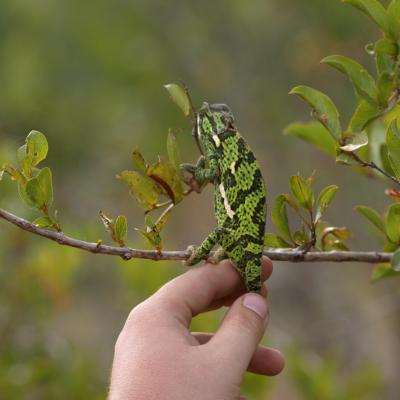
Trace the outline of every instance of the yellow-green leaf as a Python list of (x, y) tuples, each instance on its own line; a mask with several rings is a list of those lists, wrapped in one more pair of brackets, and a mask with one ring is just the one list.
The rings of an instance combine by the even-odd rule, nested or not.
[(345, 145), (340, 146), (340, 149), (348, 152), (352, 152), (358, 149), (367, 145), (368, 143), (368, 135), (363, 131), (361, 132), (353, 133), (345, 137)]
[(146, 173), (147, 169), (147, 163), (146, 163), (144, 158), (139, 150), (140, 149), (135, 148), (132, 153), (132, 158), (135, 165), (141, 172)]
[(286, 240), (290, 242), (292, 240), (289, 226), (287, 213), (286, 206), (286, 197), (283, 195), (279, 195), (274, 201), (272, 207), (272, 219), (273, 223), (282, 237)]
[(135, 171), (130, 171), (124, 170), (116, 177), (129, 185), (131, 195), (135, 198), (141, 207), (146, 211), (148, 211), (152, 209), (156, 206), (160, 192), (160, 188), (156, 182), (147, 177), (142, 175)]
[(186, 117), (189, 115), (191, 110), (190, 101), (186, 92), (180, 85), (173, 83), (172, 84), (168, 84), (164, 85), (173, 101), (180, 107)]
[(381, 264), (378, 264), (373, 270), (370, 277), (371, 282), (375, 283), (384, 278), (387, 278), (396, 276), (400, 276), (400, 272), (397, 271), (393, 269), (389, 263), (385, 263)]
[(266, 233), (265, 235), (264, 244), (266, 247), (273, 248), (292, 248), (293, 246), (288, 243), (282, 238), (279, 236), (272, 233)]
[(28, 135), (26, 139), (27, 151), (28, 156), (31, 161), (32, 166), (36, 166), (43, 160), (46, 158), (48, 151), (48, 143), (46, 138), (44, 134), (40, 132), (32, 130)]
[(400, 249), (398, 249), (393, 255), (391, 262), (391, 265), (394, 270), (398, 272), (400, 272)]
[(291, 90), (290, 94), (294, 94), (297, 95), (307, 102), (312, 108), (316, 119), (325, 126), (336, 141), (340, 139), (342, 132), (339, 116), (339, 114), (335, 105), (329, 97), (323, 93), (308, 86), (297, 86)]
[(33, 221), (33, 224), (41, 228), (50, 228), (54, 226), (55, 222), (51, 218), (46, 216), (43, 216), (38, 218)]
[(24, 189), (26, 196), (30, 199), (30, 204), (37, 208), (41, 210), (48, 210), (51, 205), (53, 200), (52, 176), (51, 171), (47, 166), (41, 170), (37, 176), (27, 181), (26, 185)]
[(180, 168), (181, 160), (179, 149), (177, 144), (176, 135), (173, 131), (169, 131), (167, 138), (167, 149), (168, 157), (170, 161), (175, 168), (177, 172), (180, 176), (182, 176), (182, 172)]
[(365, 68), (357, 62), (347, 57), (340, 55), (332, 55), (324, 58), (321, 62), (325, 63), (346, 74), (352, 83), (357, 94), (372, 104), (377, 104), (378, 92), (375, 81)]
[(351, 4), (351, 5), (360, 10), (373, 20), (384, 32), (388, 32), (388, 22), (386, 10), (378, 0), (341, 0), (345, 3)]
[(332, 156), (335, 156), (335, 148), (336, 142), (329, 133), (327, 129), (318, 122), (312, 121), (313, 122), (303, 123), (298, 122), (290, 124), (285, 130), (284, 133), (286, 135), (292, 135), (298, 137), (307, 142), (312, 144), (321, 150), (327, 153)]
[(387, 131), (386, 139), (386, 143), (388, 151), (388, 158), (393, 171), (394, 171), (396, 177), (400, 180), (400, 133), (397, 127), (397, 122), (395, 119), (389, 127)]
[(367, 126), (367, 125), (380, 116), (380, 111), (376, 105), (373, 105), (368, 102), (364, 100), (361, 100), (358, 105), (350, 121), (349, 126), (349, 132), (360, 132), (364, 130)]
[(372, 208), (365, 206), (360, 205), (355, 207), (356, 210), (366, 218), (378, 229), (383, 233), (386, 235), (386, 230), (384, 221), (380, 214)]
[(315, 221), (318, 221), (326, 210), (332, 200), (338, 189), (338, 186), (334, 185), (330, 185), (321, 190), (318, 197), (317, 202), (317, 211), (315, 219)]
[(390, 207), (386, 217), (386, 231), (387, 235), (390, 240), (391, 241), (397, 244), (400, 244), (400, 203), (395, 203)]
[(114, 237), (115, 241), (122, 245), (125, 245), (125, 239), (127, 234), (128, 228), (127, 220), (125, 216), (121, 215), (119, 215), (116, 219), (113, 225), (114, 235)]
[(160, 185), (164, 189), (165, 193), (171, 200), (175, 204), (179, 203), (183, 198), (183, 188), (182, 181), (175, 168), (168, 160), (160, 159), (157, 163), (150, 165), (147, 172), (148, 176)]
[(312, 210), (314, 203), (314, 195), (311, 188), (303, 178), (299, 175), (291, 176), (290, 183), (291, 191), (299, 204), (304, 208), (309, 209), (307, 210)]

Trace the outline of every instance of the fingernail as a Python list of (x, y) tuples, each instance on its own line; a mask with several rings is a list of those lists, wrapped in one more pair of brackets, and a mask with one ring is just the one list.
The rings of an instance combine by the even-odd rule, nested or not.
[(243, 302), (243, 306), (253, 311), (254, 312), (263, 319), (266, 318), (268, 309), (267, 303), (266, 303), (264, 298), (257, 294), (253, 293), (249, 293), (244, 296)]

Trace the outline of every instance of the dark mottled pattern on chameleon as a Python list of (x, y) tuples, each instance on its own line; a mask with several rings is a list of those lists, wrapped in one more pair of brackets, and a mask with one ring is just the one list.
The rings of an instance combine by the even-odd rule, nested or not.
[(261, 287), (260, 276), (266, 214), (264, 181), (254, 155), (245, 141), (235, 129), (233, 123), (233, 116), (230, 110), (226, 105), (219, 104), (209, 105), (205, 102), (199, 113), (198, 126), (198, 139), (201, 144), (208, 163), (207, 167), (193, 166), (188, 167), (194, 172), (196, 179), (205, 183), (209, 181), (215, 184), (214, 197), (215, 214), (217, 221), (217, 227), (203, 242), (199, 247), (194, 250), (187, 264), (192, 265), (207, 257), (214, 244), (220, 244), (223, 250), (224, 256), (229, 257), (240, 273), (244, 280), (249, 291), (259, 291)]

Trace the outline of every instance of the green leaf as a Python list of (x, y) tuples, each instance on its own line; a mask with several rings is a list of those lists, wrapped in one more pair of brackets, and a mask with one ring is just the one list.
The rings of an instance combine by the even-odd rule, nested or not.
[(342, 240), (346, 240), (350, 238), (351, 236), (351, 232), (348, 228), (344, 227), (327, 227), (322, 231), (321, 236), (333, 235), (337, 238)]
[(400, 0), (392, 0), (388, 7), (387, 11), (388, 19), (389, 31), (392, 37), (396, 40), (398, 40), (400, 36)]
[(396, 80), (392, 73), (385, 72), (380, 75), (377, 83), (378, 89), (378, 99), (381, 106), (385, 108), (389, 106), (389, 100), (393, 100), (393, 94), (396, 88)]
[(345, 137), (345, 145), (339, 147), (340, 149), (348, 152), (352, 152), (358, 149), (367, 145), (368, 143), (368, 136), (363, 130), (362, 132), (358, 132), (353, 134), (351, 134)]
[(272, 208), (272, 219), (273, 223), (282, 237), (286, 240), (290, 242), (292, 240), (289, 226), (287, 213), (286, 206), (286, 197), (283, 195), (279, 195), (274, 201)]
[(387, 235), (390, 240), (391, 241), (397, 244), (400, 244), (400, 203), (396, 203), (390, 206), (388, 213), (386, 217), (386, 231)]
[(0, 169), (0, 181), (3, 179), (4, 173), (5, 172), (4, 169)]
[(171, 200), (174, 204), (178, 204), (183, 198), (183, 188), (182, 181), (175, 168), (168, 160), (159, 159), (157, 163), (150, 165), (147, 172), (148, 176), (160, 185), (164, 189), (165, 193)]
[(48, 151), (48, 143), (46, 138), (44, 134), (40, 132), (33, 130), (28, 135), (26, 139), (27, 151), (28, 156), (31, 161), (31, 165), (34, 166), (38, 165), (40, 162), (46, 158)]
[(386, 139), (386, 143), (388, 151), (388, 158), (390, 162), (391, 167), (393, 170), (397, 178), (400, 179), (400, 133), (397, 127), (397, 122), (396, 120), (392, 122), (387, 131)]
[(299, 175), (291, 176), (290, 183), (291, 190), (299, 205), (306, 209), (312, 210), (314, 203), (314, 195), (311, 188), (303, 178)]
[(377, 103), (378, 92), (375, 81), (364, 67), (355, 61), (347, 57), (340, 55), (332, 55), (324, 58), (321, 62), (325, 63), (346, 74), (352, 83), (357, 94), (373, 105)]
[(351, 5), (360, 10), (373, 20), (384, 32), (388, 32), (388, 23), (386, 10), (378, 0), (341, 0), (345, 3), (351, 4)]
[(1, 169), (2, 173), (7, 173), (11, 178), (11, 180), (15, 181), (20, 185), (25, 186), (27, 180), (21, 172), (12, 166), (8, 164), (2, 164)]
[(127, 234), (128, 228), (127, 220), (125, 216), (121, 215), (119, 215), (116, 219), (113, 225), (114, 236), (114, 240), (118, 243), (124, 246), (125, 244), (125, 239)]
[(52, 176), (51, 171), (47, 166), (41, 170), (37, 176), (27, 181), (26, 185), (24, 189), (25, 193), (27, 197), (30, 201), (30, 205), (44, 211), (49, 209), (53, 201)]
[(392, 168), (388, 155), (388, 149), (386, 143), (383, 143), (380, 145), (379, 152), (380, 159), (383, 169), (391, 175), (393, 176), (396, 174), (395, 173)]
[(179, 149), (177, 145), (176, 135), (173, 131), (169, 131), (167, 138), (167, 149), (168, 157), (171, 163), (175, 168), (178, 174), (182, 176), (182, 172), (180, 168), (181, 160)]
[(391, 260), (391, 266), (395, 271), (400, 272), (400, 249), (398, 249), (393, 255), (393, 256)]
[(291, 248), (293, 247), (282, 238), (279, 236), (272, 233), (266, 233), (265, 236), (264, 240), (264, 244), (266, 247), (273, 248)]
[(312, 144), (321, 150), (327, 153), (332, 156), (335, 156), (335, 146), (336, 142), (332, 138), (327, 129), (318, 122), (313, 121), (308, 123), (301, 123), (299, 122), (290, 124), (285, 130), (284, 133), (286, 135), (292, 135), (300, 138), (307, 142)]
[(372, 105), (368, 102), (364, 100), (361, 100), (358, 105), (350, 121), (349, 126), (349, 131), (354, 132), (360, 132), (364, 130), (367, 126), (367, 125), (380, 116), (380, 111), (376, 105)]
[(185, 116), (189, 116), (191, 110), (190, 101), (186, 92), (182, 87), (178, 85), (173, 83), (174, 84), (168, 84), (164, 85), (173, 101), (180, 107), (183, 112)]
[(38, 218), (33, 221), (33, 224), (41, 228), (50, 228), (54, 226), (55, 222), (51, 218), (46, 216), (43, 216)]
[(355, 207), (356, 210), (366, 218), (378, 229), (383, 233), (386, 235), (386, 231), (385, 224), (382, 217), (381, 216), (378, 212), (371, 208), (366, 206), (365, 206), (360, 205)]
[(147, 169), (147, 163), (146, 163), (144, 158), (139, 150), (140, 149), (135, 148), (132, 153), (132, 158), (135, 165), (141, 172), (146, 173)]
[(330, 185), (321, 190), (319, 194), (317, 201), (317, 212), (316, 214), (315, 221), (318, 221), (326, 210), (336, 193), (338, 189), (338, 186), (334, 185)]
[(338, 112), (336, 106), (328, 96), (321, 92), (312, 88), (305, 86), (297, 86), (291, 90), (290, 94), (293, 94), (297, 95), (307, 102), (313, 109), (315, 118), (326, 127), (336, 141), (340, 139), (342, 131)]
[(26, 178), (30, 178), (32, 174), (31, 175), (31, 171), (32, 161), (27, 152), (28, 149), (26, 144), (18, 148), (17, 153), (17, 158), (20, 165), (23, 173)]
[(147, 177), (142, 175), (135, 171), (130, 171), (124, 170), (116, 177), (126, 183), (130, 188), (130, 193), (137, 201), (142, 208), (146, 211), (148, 211), (152, 209), (156, 206), (161, 189), (156, 182)]
[(371, 282), (375, 283), (384, 278), (394, 277), (395, 276), (399, 276), (400, 272), (397, 271), (393, 269), (389, 263), (386, 263), (382, 264), (378, 264), (373, 270), (370, 277)]
[(152, 248), (156, 249), (157, 251), (161, 251), (162, 249), (162, 239), (158, 231), (157, 231), (151, 227), (147, 226), (145, 230), (137, 228), (135, 228), (136, 231), (140, 233), (143, 237), (146, 243)]

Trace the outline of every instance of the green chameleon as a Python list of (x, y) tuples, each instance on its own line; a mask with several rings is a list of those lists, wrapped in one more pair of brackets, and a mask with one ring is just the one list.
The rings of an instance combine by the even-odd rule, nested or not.
[(264, 181), (259, 167), (253, 153), (246, 142), (236, 129), (233, 115), (229, 107), (224, 104), (209, 104), (204, 102), (198, 113), (194, 132), (204, 155), (199, 158), (197, 165), (187, 164), (182, 164), (181, 168), (190, 173), (201, 186), (210, 182), (214, 184), (214, 204), (217, 227), (208, 236), (199, 247), (190, 246), (191, 255), (185, 264), (192, 265), (208, 258), (210, 251), (218, 243), (221, 247), (210, 261), (217, 262), (225, 258), (229, 258), (235, 266), (244, 280), (248, 290), (256, 292), (260, 290), (261, 286), (260, 276), (266, 215), (266, 195)]

